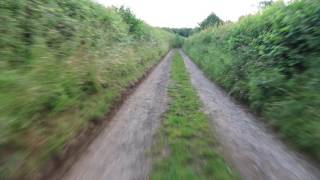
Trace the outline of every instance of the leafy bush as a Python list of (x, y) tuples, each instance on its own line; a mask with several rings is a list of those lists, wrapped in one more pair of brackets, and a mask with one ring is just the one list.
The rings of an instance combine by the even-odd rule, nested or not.
[(0, 139), (0, 179), (18, 178), (23, 176), (30, 177), (51, 157), (62, 149), (65, 143), (71, 139), (93, 119), (101, 118), (126, 88), (143, 76), (144, 72), (157, 62), (169, 48), (169, 42), (172, 35), (161, 29), (151, 27), (139, 20), (127, 9), (106, 8), (87, 0), (0, 0), (0, 17), (1, 21), (0, 32)]
[(320, 100), (320, 79), (319, 75), (320, 67), (320, 5), (318, 0), (298, 0), (287, 5), (280, 1), (269, 6), (257, 14), (241, 18), (239, 22), (209, 29), (201, 32), (189, 38), (184, 47), (187, 52), (209, 77), (228, 90), (230, 94), (249, 104), (251, 108), (265, 117), (284, 137), (288, 139), (299, 148), (309, 153), (319, 160), (320, 156), (320, 118), (319, 114)]

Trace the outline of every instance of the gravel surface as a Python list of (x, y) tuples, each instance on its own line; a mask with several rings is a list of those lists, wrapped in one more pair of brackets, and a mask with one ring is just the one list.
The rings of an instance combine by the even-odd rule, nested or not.
[(204, 110), (210, 117), (216, 130), (219, 141), (222, 145), (226, 158), (239, 172), (242, 177), (247, 180), (320, 180), (319, 168), (309, 163), (304, 157), (290, 149), (279, 140), (272, 132), (268, 131), (264, 124), (242, 106), (233, 101), (223, 90), (207, 79), (197, 67), (186, 55), (182, 50), (180, 50), (192, 79), (192, 83), (198, 92), (198, 94), (204, 105)]
[(166, 92), (168, 84), (173, 51), (171, 51), (153, 71), (147, 78), (124, 103), (119, 110), (111, 120), (108, 126), (102, 132), (92, 143), (87, 150), (71, 168), (62, 179), (66, 180), (139, 180), (148, 179), (148, 174), (151, 166), (151, 162), (146, 153), (152, 144), (152, 139), (155, 132), (160, 123), (161, 116), (166, 110), (168, 98)]

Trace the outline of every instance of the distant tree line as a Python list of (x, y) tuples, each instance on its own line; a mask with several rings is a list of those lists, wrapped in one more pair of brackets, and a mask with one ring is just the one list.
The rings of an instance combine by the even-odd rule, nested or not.
[(194, 28), (169, 28), (165, 27), (167, 28), (162, 28), (168, 31), (179, 35), (183, 37), (189, 37), (191, 34), (192, 36), (192, 34), (194, 30)]
[(166, 27), (162, 29), (164, 29), (175, 34), (179, 35), (183, 37), (188, 37), (201, 30), (207, 29), (207, 28), (215, 26), (218, 26), (224, 23), (215, 13), (211, 13), (208, 17), (198, 24), (198, 27), (192, 28), (170, 28)]

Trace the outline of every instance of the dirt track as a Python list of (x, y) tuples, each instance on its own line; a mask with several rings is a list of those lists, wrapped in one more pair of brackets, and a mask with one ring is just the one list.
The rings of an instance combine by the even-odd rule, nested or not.
[(161, 116), (166, 109), (167, 103), (167, 98), (166, 91), (169, 80), (169, 74), (172, 56), (172, 52), (171, 51), (147, 78), (124, 103), (120, 108), (107, 127), (92, 143), (88, 149), (64, 176), (63, 180), (138, 180), (147, 179), (147, 175), (150, 167), (150, 159), (146, 157), (146, 152), (150, 147), (152, 142), (152, 138), (156, 129), (160, 123)]
[[(111, 120), (109, 125), (106, 128), (91, 144), (86, 151), (64, 176), (61, 180), (141, 180), (148, 179), (148, 175), (151, 165), (150, 159), (145, 155), (152, 143), (152, 139), (155, 132), (160, 123), (161, 115), (165, 112), (168, 101), (166, 92), (170, 77), (170, 67), (172, 59), (173, 51), (171, 51), (146, 79), (125, 102)], [(223, 146), (225, 158), (240, 172), (243, 179), (252, 180), (320, 180), (319, 169), (310, 163), (302, 156), (294, 152), (288, 148), (254, 116), (252, 115), (243, 107), (234, 102), (226, 93), (206, 78), (200, 70), (190, 60), (182, 51), (180, 51), (190, 74), (192, 82), (198, 92), (200, 98), (203, 102), (205, 112), (208, 113), (218, 134), (218, 138)]]
[(188, 70), (191, 76), (192, 82), (198, 92), (200, 98), (204, 104), (204, 108), (211, 118), (217, 132), (219, 140), (223, 146), (226, 157), (240, 173), (243, 178), (247, 180), (320, 180), (319, 169), (311, 165), (302, 157), (288, 148), (276, 137), (258, 120), (241, 106), (236, 103), (223, 91), (217, 86), (208, 80), (190, 59), (186, 55), (183, 51), (180, 51), (183, 57)]

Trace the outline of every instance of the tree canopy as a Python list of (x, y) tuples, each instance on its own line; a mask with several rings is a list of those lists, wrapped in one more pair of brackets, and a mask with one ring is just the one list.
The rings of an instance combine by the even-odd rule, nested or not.
[(199, 24), (199, 25), (201, 29), (205, 29), (212, 26), (217, 26), (222, 24), (223, 22), (215, 13), (211, 13), (207, 18), (200, 23)]

